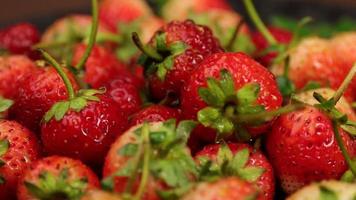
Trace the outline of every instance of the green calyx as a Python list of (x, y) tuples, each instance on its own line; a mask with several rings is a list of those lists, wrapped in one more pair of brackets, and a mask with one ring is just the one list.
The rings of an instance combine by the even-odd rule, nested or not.
[[(187, 140), (191, 131), (195, 126), (196, 123), (189, 121), (181, 121), (177, 126), (175, 120), (168, 120), (158, 125), (152, 124), (144, 124), (135, 131), (136, 142), (127, 144), (120, 149), (117, 153), (121, 156), (126, 156), (130, 158), (124, 167), (111, 176), (103, 180), (102, 184), (104, 188), (112, 190), (114, 177), (127, 177), (129, 180), (126, 186), (125, 192), (134, 196), (137, 196), (138, 190), (136, 194), (132, 194), (132, 185), (138, 176), (140, 176), (140, 185), (144, 185), (148, 175), (156, 180), (163, 181), (171, 190), (180, 190), (190, 184), (191, 181), (197, 173), (197, 169), (194, 161), (186, 147)], [(162, 194), (168, 195), (169, 192)]]
[[(8, 150), (10, 145), (9, 141), (6, 139), (2, 139), (4, 140), (0, 140), (0, 157), (4, 155)], [(0, 185), (4, 184), (6, 180), (5, 179), (3, 176), (3, 175), (0, 174)], [(5, 160), (4, 162), (1, 158), (0, 160), (0, 168), (5, 165)]]
[(69, 169), (62, 169), (58, 176), (57, 176), (47, 171), (40, 173), (38, 178), (39, 178), (38, 182), (34, 183), (29, 182), (25, 181), (24, 183), (26, 187), (30, 194), (39, 199), (44, 200), (62, 199), (75, 200), (79, 200), (84, 193), (87, 187), (87, 182), (86, 178), (75, 180), (68, 180), (69, 173)]
[(50, 64), (54, 67), (62, 79), (64, 83), (67, 90), (68, 96), (67, 100), (57, 102), (51, 107), (49, 111), (47, 111), (43, 118), (45, 122), (49, 121), (54, 117), (59, 122), (70, 109), (76, 112), (79, 112), (87, 106), (88, 101), (101, 101), (96, 95), (105, 93), (105, 89), (101, 89), (97, 90), (93, 89), (89, 89), (81, 90), (77, 93), (74, 92), (73, 86), (69, 78), (63, 69), (57, 61), (53, 57), (43, 50), (40, 50), (43, 56), (47, 61)]
[[(230, 73), (226, 70), (222, 70), (220, 73), (220, 79), (219, 81), (213, 78), (208, 78), (206, 88), (199, 88), (199, 95), (209, 106), (199, 111), (197, 117), (199, 122), (205, 126), (214, 128), (222, 135), (228, 134), (233, 132), (236, 127), (233, 118), (237, 115), (252, 114), (260, 112), (266, 109), (262, 106), (257, 104), (257, 100), (260, 88), (258, 84), (253, 83), (247, 84), (243, 87), (238, 90), (235, 89), (234, 82)], [(258, 122), (254, 124), (262, 123)]]
[(339, 199), (337, 193), (334, 191), (325, 186), (321, 185), (319, 186), (320, 196), (320, 200), (337, 200)]
[(67, 100), (58, 102), (53, 105), (49, 111), (47, 111), (43, 118), (45, 122), (49, 122), (53, 117), (56, 121), (60, 121), (69, 110), (71, 110), (75, 112), (79, 112), (87, 106), (89, 100), (90, 101), (95, 101), (99, 102), (101, 100), (96, 95), (105, 93), (105, 88), (97, 90), (95, 89), (91, 89), (81, 90), (77, 93), (75, 97)]
[(5, 117), (3, 116), (3, 112), (5, 112), (13, 105), (14, 101), (9, 99), (4, 98), (0, 96), (0, 118), (1, 118)]
[(166, 33), (161, 33), (157, 34), (154, 40), (156, 44), (152, 45), (148, 44), (149, 45), (144, 45), (136, 33), (132, 33), (132, 38), (137, 47), (144, 53), (139, 59), (139, 63), (145, 67), (146, 74), (151, 74), (155, 73), (162, 82), (165, 78), (167, 72), (173, 68), (175, 58), (185, 52), (188, 47), (185, 43), (181, 42), (174, 42), (171, 44), (167, 45), (166, 38)]
[(198, 158), (201, 170), (199, 176), (200, 180), (206, 181), (219, 179), (221, 177), (225, 177), (236, 176), (240, 178), (249, 182), (254, 182), (258, 180), (265, 171), (265, 169), (261, 167), (247, 166), (248, 160), (249, 160), (250, 152), (248, 148), (241, 149), (234, 155), (227, 144), (221, 144), (215, 161), (203, 156)]

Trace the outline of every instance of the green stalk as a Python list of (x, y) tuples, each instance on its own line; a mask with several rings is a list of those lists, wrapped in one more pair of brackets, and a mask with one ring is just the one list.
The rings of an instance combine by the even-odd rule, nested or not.
[(237, 38), (238, 33), (242, 26), (244, 22), (244, 20), (242, 19), (240, 20), (239, 20), (236, 26), (232, 36), (226, 46), (225, 49), (229, 51), (232, 51), (233, 46)]
[(149, 170), (150, 153), (149, 130), (148, 125), (149, 124), (145, 123), (142, 128), (143, 146), (143, 151), (144, 155), (143, 160), (143, 166), (141, 179), (140, 184), (136, 193), (134, 197), (134, 200), (140, 200), (144, 193), (148, 182), (150, 168)]
[(83, 68), (84, 65), (89, 57), (96, 40), (97, 33), (98, 27), (98, 4), (97, 0), (92, 0), (92, 22), (91, 29), (88, 46), (87, 47), (83, 55), (80, 60), (75, 67), (75, 68), (79, 70)]
[(305, 105), (301, 103), (295, 103), (297, 104), (292, 104), (285, 106), (281, 108), (270, 111), (265, 111), (254, 114), (250, 114), (238, 115), (232, 118), (232, 119), (236, 124), (245, 123), (255, 122), (261, 120), (268, 118), (272, 118), (280, 115), (295, 111), (301, 109), (305, 107)]
[(262, 21), (257, 12), (252, 2), (252, 0), (243, 0), (243, 2), (248, 13), (248, 14), (256, 27), (261, 34), (263, 35), (270, 45), (276, 45), (277, 43), (276, 39), (274, 37), (269, 31)]
[(342, 83), (338, 89), (335, 93), (333, 97), (334, 105), (336, 105), (336, 104), (342, 96), (345, 91), (351, 82), (354, 77), (356, 73), (356, 63), (355, 63)]
[(132, 35), (132, 39), (135, 44), (140, 51), (149, 57), (157, 61), (162, 61), (163, 59), (162, 55), (161, 55), (153, 48), (149, 46), (143, 44), (141, 40), (136, 32), (133, 32)]
[(45, 59), (46, 59), (48, 63), (52, 65), (56, 70), (62, 79), (66, 87), (68, 94), (68, 98), (71, 99), (75, 98), (75, 94), (72, 83), (71, 82), (67, 75), (62, 68), (58, 62), (50, 55), (45, 51), (44, 50), (40, 49), (40, 51)]
[(75, 42), (65, 41), (53, 41), (55, 42), (51, 42), (47, 43), (47, 42), (38, 43), (33, 46), (32, 45), (32, 49), (48, 49), (57, 48), (73, 44)]
[(351, 157), (349, 155), (345, 146), (343, 142), (340, 134), (338, 128), (339, 126), (337, 121), (333, 120), (333, 127), (334, 135), (336, 139), (336, 140), (345, 160), (354, 176), (355, 178), (356, 176), (356, 167), (352, 161)]

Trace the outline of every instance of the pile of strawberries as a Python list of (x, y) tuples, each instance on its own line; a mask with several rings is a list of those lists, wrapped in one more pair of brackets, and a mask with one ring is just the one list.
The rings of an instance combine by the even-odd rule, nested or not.
[[(256, 199), (261, 200), (284, 199), (294, 200), (305, 199), (356, 199), (356, 115), (354, 111), (356, 98), (356, 32), (341, 33), (329, 39), (316, 37), (300, 38), (298, 30), (287, 30), (263, 24), (250, 0), (242, 1), (254, 25), (248, 25), (230, 6), (226, 0), (175, 0), (153, 1), (158, 9), (156, 16), (144, 0), (101, 0), (92, 0), (92, 16), (75, 14), (58, 19), (42, 33), (29, 23), (20, 23), (0, 30), (0, 200), (43, 200), (177, 200), (237, 200)], [(300, 27), (310, 20), (306, 18), (300, 21)]]

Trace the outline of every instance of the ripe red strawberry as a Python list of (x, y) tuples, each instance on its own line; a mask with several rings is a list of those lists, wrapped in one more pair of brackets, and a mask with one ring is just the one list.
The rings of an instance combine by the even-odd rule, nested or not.
[(36, 44), (40, 39), (40, 34), (37, 28), (33, 25), (29, 23), (19, 23), (17, 24), (16, 24), (0, 30), (0, 48), (5, 49), (14, 54), (19, 54), (34, 55), (34, 54), (31, 50), (32, 45)]
[[(348, 167), (337, 143), (335, 139), (331, 119), (319, 109), (312, 107), (306, 107), (304, 110), (296, 111), (280, 116), (273, 125), (271, 132), (267, 136), (266, 146), (270, 161), (274, 167), (277, 176), (281, 183), (284, 190), (288, 193), (293, 192), (305, 185), (312, 182), (329, 179), (339, 179)], [(345, 147), (351, 156), (355, 155), (354, 141), (341, 128), (339, 131)]]
[[(111, 189), (119, 193), (121, 193), (128, 189), (129, 193), (136, 194), (138, 188), (144, 186), (144, 190), (140, 199), (147, 200), (160, 200), (158, 193), (162, 195), (172, 189), (184, 188), (190, 184), (190, 181), (194, 180), (197, 172), (194, 161), (190, 154), (188, 149), (185, 144), (190, 130), (194, 127), (194, 123), (189, 121), (182, 121), (176, 126), (176, 120), (170, 120), (163, 122), (155, 122), (147, 124), (141, 124), (133, 127), (127, 131), (113, 143), (106, 157), (103, 172), (104, 179), (102, 183), (107, 189)], [(140, 178), (145, 172), (147, 176), (146, 182)], [(129, 182), (133, 183), (132, 187), (127, 188)], [(133, 173), (139, 173), (134, 180)], [(149, 168), (147, 168), (147, 157), (149, 160)], [(143, 170), (136, 171), (137, 167)], [(146, 159), (146, 161), (142, 162), (139, 161)], [(136, 160), (139, 155), (140, 160)]]
[(132, 116), (130, 120), (130, 125), (132, 126), (136, 125), (141, 124), (144, 122), (154, 122), (165, 121), (171, 119), (175, 119), (179, 120), (180, 116), (180, 114), (179, 110), (168, 107), (161, 105), (151, 105), (149, 106), (144, 108), (138, 112), (133, 115)]
[(41, 199), (79, 199), (87, 191), (99, 187), (99, 181), (96, 175), (86, 166), (79, 161), (64, 157), (54, 156), (44, 158), (33, 163), (24, 173), (19, 182), (17, 196), (18, 200)]
[[(103, 86), (108, 83), (116, 77), (121, 73), (125, 73), (128, 74), (129, 72), (125, 65), (116, 58), (114, 54), (113, 54), (108, 50), (102, 47), (98, 46), (94, 46), (89, 57), (84, 66), (85, 70), (83, 80), (93, 88), (98, 88)], [(75, 47), (73, 56), (72, 61), (72, 65), (75, 66), (79, 62), (81, 57), (83, 56), (88, 45), (80, 44)]]
[(218, 41), (213, 35), (211, 31), (208, 27), (195, 24), (193, 21), (187, 20), (182, 22), (174, 21), (161, 28), (154, 36), (152, 40), (147, 47), (148, 48), (155, 53), (144, 51), (146, 59), (144, 63), (148, 78), (150, 91), (152, 96), (157, 99), (162, 99), (170, 93), (179, 97), (180, 91), (182, 86), (187, 80), (192, 70), (209, 55), (218, 52), (223, 52)]
[[(252, 124), (246, 123), (240, 127), (236, 127), (237, 123), (230, 120), (233, 115), (253, 114), (263, 110), (273, 110), (279, 108), (282, 103), (282, 98), (273, 75), (268, 70), (248, 56), (242, 53), (217, 53), (205, 59), (193, 72), (182, 90), (181, 103), (182, 114), (184, 119), (197, 119), (206, 126), (213, 127), (223, 134), (241, 130), (243, 126), (247, 128), (253, 136), (261, 133), (268, 128), (268, 123), (257, 126)], [(198, 135), (198, 138), (211, 142), (216, 138), (216, 132), (199, 125), (193, 133)], [(216, 80), (220, 77), (220, 83)]]
[(113, 31), (117, 31), (117, 27), (120, 22), (130, 22), (140, 17), (145, 17), (153, 15), (153, 12), (144, 0), (132, 0), (128, 1), (122, 0), (105, 0), (101, 2), (99, 11), (100, 15), (100, 21), (107, 26)]
[(27, 57), (18, 55), (12, 55), (8, 56), (1, 56), (0, 59), (0, 96), (7, 98), (14, 98), (14, 97), (18, 92), (18, 83), (19, 81), (22, 77), (30, 72), (34, 71), (36, 68), (35, 64), (29, 59)]
[(97, 99), (86, 103), (88, 104), (78, 112), (73, 108), (66, 112), (62, 118), (47, 120), (41, 125), (41, 138), (46, 152), (50, 155), (62, 155), (81, 160), (83, 162), (92, 166), (100, 166), (111, 144), (126, 128), (127, 120), (114, 101), (105, 95), (97, 95), (89, 97)]
[(202, 200), (200, 199), (209, 200), (236, 200), (251, 199), (255, 199), (258, 195), (258, 190), (250, 183), (241, 180), (235, 177), (228, 177), (230, 178), (225, 178), (217, 180), (213, 182), (204, 182), (199, 184), (181, 199), (184, 200)]
[[(257, 59), (262, 65), (267, 67), (270, 66), (273, 60), (279, 54), (276, 52), (270, 52), (264, 55), (259, 55), (265, 50), (269, 47), (269, 45), (267, 41), (264, 37), (260, 32), (257, 31), (252, 34), (252, 40), (256, 47), (257, 48), (255, 54), (257, 57)], [(268, 30), (273, 36), (277, 41), (280, 44), (287, 44), (291, 41), (293, 36), (291, 32), (287, 30), (278, 27), (270, 26), (269, 25)]]
[[(67, 92), (64, 84), (62, 80), (56, 71), (56, 70), (50, 67), (46, 67), (32, 71), (33, 72), (24, 77), (19, 81), (18, 88), (18, 92), (14, 98), (15, 102), (10, 111), (10, 118), (14, 119), (24, 125), (28, 128), (36, 132), (39, 130), (39, 125), (41, 120), (43, 116), (52, 106), (56, 102), (67, 98)], [(66, 73), (71, 81), (75, 90), (77, 90), (78, 86), (75, 81), (73, 76), (70, 72), (66, 70)]]
[[(213, 176), (219, 176), (226, 177), (235, 176), (241, 179), (249, 182), (254, 184), (259, 188), (260, 193), (257, 199), (273, 200), (274, 196), (275, 185), (274, 181), (273, 170), (271, 165), (267, 159), (260, 151), (253, 148), (246, 144), (232, 143), (220, 145), (218, 144), (210, 145), (206, 146), (203, 150), (197, 153), (195, 157), (197, 161), (201, 165), (205, 165), (208, 161), (212, 161), (212, 164), (209, 164)], [(239, 164), (234, 163), (234, 161), (239, 161)], [(216, 173), (216, 165), (219, 169)], [(206, 176), (210, 176), (208, 172)]]
[(120, 112), (122, 112), (124, 116), (129, 116), (136, 112), (140, 110), (142, 103), (142, 102), (139, 89), (133, 84), (127, 81), (126, 81), (124, 77), (120, 78), (115, 79), (108, 84), (106, 86), (107, 93), (117, 104), (118, 102)]
[(17, 184), (19, 178), (22, 174), (25, 169), (34, 161), (38, 159), (40, 155), (40, 149), (39, 144), (34, 134), (18, 123), (14, 121), (2, 120), (0, 122), (0, 199), (15, 199)]
[(164, 2), (163, 0), (163, 5), (160, 5), (161, 7), (160, 11), (162, 15), (167, 21), (176, 20), (183, 20), (188, 18), (189, 14), (189, 13), (194, 12), (192, 13), (208, 12), (214, 10), (232, 10), (232, 8), (226, 0), (165, 0)]

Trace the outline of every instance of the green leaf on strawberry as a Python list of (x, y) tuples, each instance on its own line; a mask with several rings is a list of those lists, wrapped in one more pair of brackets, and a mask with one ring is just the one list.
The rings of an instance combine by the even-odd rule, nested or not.
[[(189, 134), (195, 126), (197, 124), (192, 121), (181, 121), (177, 126), (175, 120), (174, 119), (163, 122), (159, 122), (159, 127), (154, 128), (150, 124), (146, 124), (148, 132), (147, 141), (145, 139), (145, 124), (134, 131), (136, 139), (133, 143), (125, 144), (117, 153), (129, 157), (128, 162), (119, 170), (111, 176), (103, 180), (102, 184), (104, 188), (112, 189), (114, 177), (118, 176), (131, 178), (136, 176), (138, 172), (144, 173), (144, 169), (148, 168), (150, 176), (157, 180), (164, 182), (173, 191), (161, 195), (172, 195), (177, 193), (191, 183), (192, 178), (197, 175), (197, 167), (186, 146)], [(149, 166), (145, 166), (144, 158), (149, 158), (149, 162), (145, 163)], [(144, 148), (145, 146), (150, 148)]]
[(0, 96), (0, 113), (6, 111), (12, 106), (14, 102), (12, 100), (4, 98)]
[[(199, 122), (207, 127), (211, 127), (217, 130), (219, 133), (218, 137), (224, 136), (226, 134), (231, 134), (235, 130), (241, 130), (238, 123), (234, 119), (237, 115), (254, 114), (265, 111), (264, 106), (257, 104), (257, 100), (260, 90), (260, 86), (256, 83), (248, 83), (236, 91), (231, 74), (226, 70), (221, 70), (220, 75), (220, 80), (213, 78), (207, 78), (207, 87), (203, 88), (199, 88), (198, 92), (200, 96), (208, 106), (198, 112), (197, 117)], [(253, 125), (263, 123), (264, 120), (256, 120), (252, 123)]]
[(51, 120), (53, 118), (58, 121), (60, 121), (69, 110), (72, 110), (76, 112), (79, 112), (87, 106), (88, 101), (100, 101), (100, 100), (96, 95), (105, 93), (105, 89), (101, 89), (97, 90), (93, 89), (88, 89), (86, 90), (80, 90), (77, 95), (73, 98), (68, 100), (61, 101), (54, 104), (51, 108), (44, 116), (44, 121), (47, 122)]
[(39, 179), (37, 183), (25, 182), (24, 184), (31, 194), (40, 199), (50, 199), (63, 198), (73, 200), (79, 199), (83, 195), (85, 190), (87, 186), (87, 180), (85, 179), (72, 180), (68, 181), (68, 173), (69, 173), (68, 169), (62, 169), (58, 176), (57, 176), (47, 171), (43, 171), (43, 172), (39, 174)]
[(320, 194), (320, 200), (338, 200), (338, 196), (337, 196), (336, 192), (322, 185), (319, 186)]
[(199, 167), (200, 180), (214, 180), (219, 177), (223, 177), (236, 176), (244, 180), (251, 182), (255, 182), (265, 171), (265, 169), (260, 167), (250, 166), (247, 165), (249, 158), (250, 154), (249, 149), (245, 148), (237, 151), (235, 155), (232, 153), (230, 149), (226, 143), (222, 143), (217, 154), (216, 158), (216, 162), (210, 160), (209, 158), (199, 157), (200, 169)]

